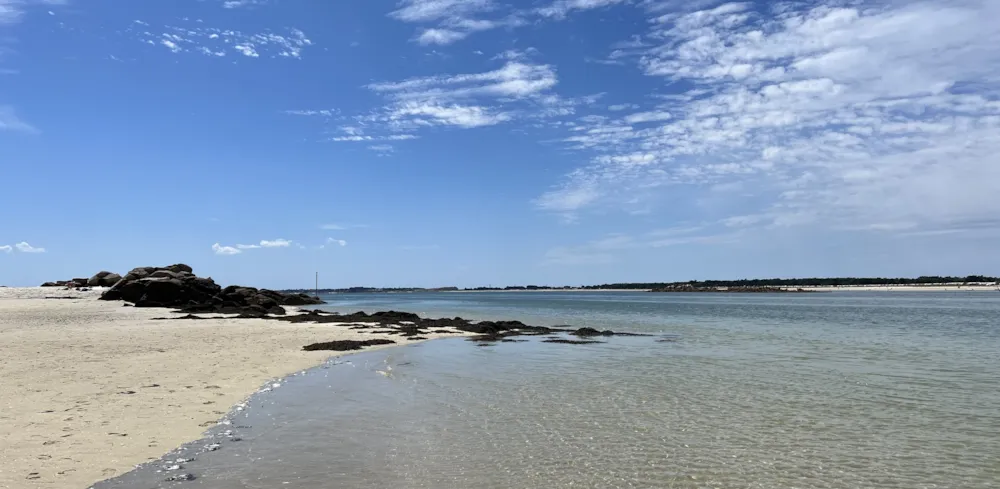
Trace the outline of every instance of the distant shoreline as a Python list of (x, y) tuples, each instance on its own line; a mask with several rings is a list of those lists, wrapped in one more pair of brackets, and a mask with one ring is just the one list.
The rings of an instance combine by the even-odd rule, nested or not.
[[(778, 286), (772, 288), (793, 292), (801, 290), (807, 292), (1000, 292), (998, 285), (950, 283), (952, 284), (902, 285), (893, 284), (863, 285), (814, 286), (807, 285), (797, 286)], [(534, 288), (530, 289), (512, 288), (510, 289), (495, 289), (441, 290), (429, 289), (395, 290), (342, 291), (320, 290), (320, 294), (345, 295), (380, 293), (387, 294), (435, 293), (553, 293), (557, 292), (604, 293), (651, 292), (651, 288), (634, 289), (626, 288)], [(748, 293), (735, 287), (724, 287), (720, 286), (710, 290), (688, 290), (666, 291), (661, 293)], [(312, 292), (303, 289), (302, 292)]]

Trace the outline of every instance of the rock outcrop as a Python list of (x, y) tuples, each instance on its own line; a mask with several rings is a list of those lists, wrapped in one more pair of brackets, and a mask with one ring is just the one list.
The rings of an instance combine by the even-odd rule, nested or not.
[(41, 287), (65, 287), (72, 288), (87, 287), (89, 280), (85, 278), (74, 278), (74, 279), (63, 281), (47, 282), (42, 284)]
[(175, 308), (188, 313), (220, 313), (259, 317), (269, 314), (278, 315), (286, 314), (282, 306), (293, 305), (322, 304), (322, 300), (303, 294), (285, 294), (271, 290), (237, 286), (220, 287), (211, 277), (196, 277), (191, 267), (183, 264), (176, 264), (164, 267), (141, 267), (133, 269), (102, 294), (101, 300), (121, 300), (132, 303), (137, 307), (154, 307)]
[(87, 285), (93, 287), (99, 286), (104, 287), (110, 287), (116, 284), (122, 277), (116, 273), (105, 271), (101, 271), (94, 275), (87, 281)]

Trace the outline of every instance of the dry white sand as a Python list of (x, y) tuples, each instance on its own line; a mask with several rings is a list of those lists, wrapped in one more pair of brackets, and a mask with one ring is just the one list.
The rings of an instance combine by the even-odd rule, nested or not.
[[(130, 470), (134, 465), (157, 458), (175, 447), (197, 438), (231, 408), (269, 380), (317, 365), (339, 352), (307, 352), (300, 349), (307, 344), (330, 340), (388, 338), (404, 343), (412, 342), (328, 324), (298, 324), (258, 319), (150, 320), (171, 315), (167, 310), (123, 307), (121, 302), (96, 301), (98, 291), (80, 292), (49, 288), (0, 288), (0, 489), (19, 489), (36, 487), (78, 489)], [(76, 297), (72, 299), (44, 299), (48, 296)]]

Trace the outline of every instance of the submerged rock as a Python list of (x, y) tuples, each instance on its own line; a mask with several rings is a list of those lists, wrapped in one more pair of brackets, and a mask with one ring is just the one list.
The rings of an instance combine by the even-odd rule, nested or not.
[(365, 347), (379, 345), (394, 344), (396, 341), (385, 339), (372, 339), (370, 340), (341, 340), (328, 342), (316, 343), (304, 346), (302, 350), (309, 351), (318, 351), (322, 350), (337, 351), (342, 351), (359, 350)]
[(577, 345), (602, 343), (604, 342), (593, 340), (577, 340), (561, 338), (553, 338), (542, 340), (546, 343), (571, 344)]

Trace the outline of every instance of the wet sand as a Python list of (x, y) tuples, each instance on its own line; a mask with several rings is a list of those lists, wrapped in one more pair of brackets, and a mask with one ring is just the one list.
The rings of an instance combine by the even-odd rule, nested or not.
[[(301, 351), (305, 344), (335, 340), (388, 338), (405, 345), (414, 343), (400, 337), (344, 328), (333, 324), (290, 323), (257, 319), (152, 320), (172, 314), (166, 310), (123, 307), (121, 302), (96, 301), (99, 291), (80, 292), (51, 288), (0, 288), (0, 439), (0, 489), (43, 488), (78, 489), (131, 470), (135, 465), (154, 459), (190, 440), (198, 439), (209, 426), (268, 381), (317, 365), (332, 356), (350, 352)], [(428, 339), (449, 335), (431, 334)]]

